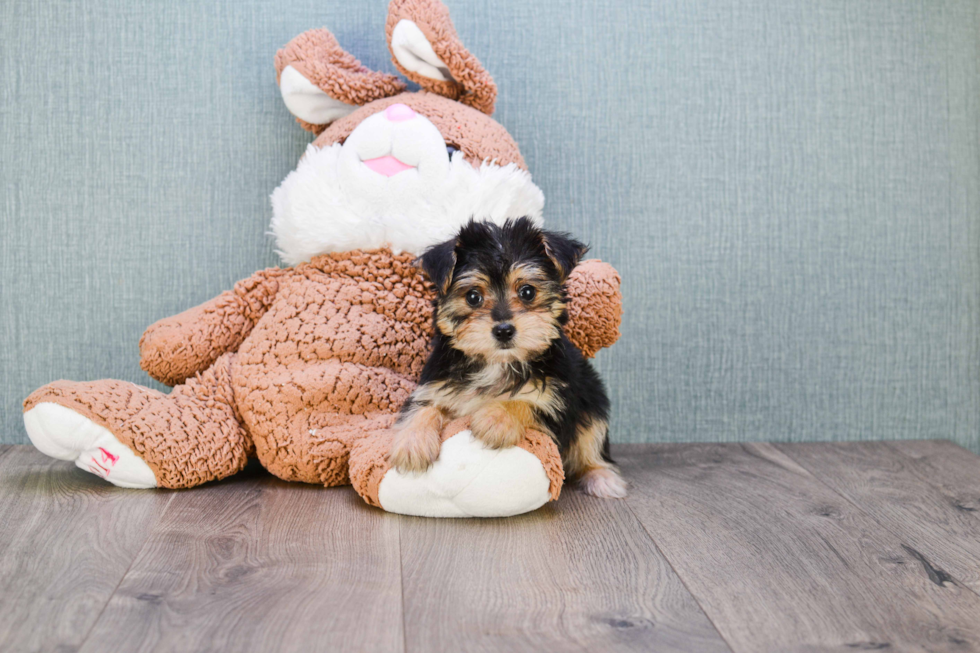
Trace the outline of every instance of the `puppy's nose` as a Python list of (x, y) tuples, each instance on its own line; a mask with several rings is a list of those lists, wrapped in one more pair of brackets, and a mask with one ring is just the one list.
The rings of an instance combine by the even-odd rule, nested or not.
[(411, 119), (415, 116), (415, 112), (411, 108), (404, 104), (400, 103), (396, 103), (388, 107), (385, 111), (385, 115), (388, 120), (392, 122), (399, 122)]
[(508, 323), (496, 324), (492, 329), (492, 334), (495, 339), (501, 343), (505, 343), (511, 340), (514, 336), (516, 332), (516, 328), (512, 325)]

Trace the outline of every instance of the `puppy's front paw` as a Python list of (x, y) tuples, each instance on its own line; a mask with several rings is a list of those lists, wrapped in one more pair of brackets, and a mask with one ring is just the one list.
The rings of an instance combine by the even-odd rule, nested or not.
[(579, 482), (582, 489), (586, 494), (600, 498), (626, 498), (628, 485), (615, 469), (604, 467), (596, 467), (584, 473)]
[(494, 403), (483, 407), (474, 414), (471, 423), (471, 429), (473, 436), (487, 447), (493, 449), (498, 449), (517, 445), (524, 435), (525, 427), (504, 404)]
[(407, 429), (397, 433), (391, 447), (388, 458), (391, 465), (401, 473), (421, 473), (427, 470), (438, 457), (441, 446), (439, 431), (428, 429), (417, 430)]

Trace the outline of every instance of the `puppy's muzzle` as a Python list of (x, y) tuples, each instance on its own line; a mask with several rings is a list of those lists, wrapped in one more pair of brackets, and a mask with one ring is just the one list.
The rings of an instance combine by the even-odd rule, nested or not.
[(516, 329), (512, 324), (506, 323), (494, 325), (491, 331), (492, 336), (500, 343), (503, 344), (509, 343), (514, 337), (516, 333)]

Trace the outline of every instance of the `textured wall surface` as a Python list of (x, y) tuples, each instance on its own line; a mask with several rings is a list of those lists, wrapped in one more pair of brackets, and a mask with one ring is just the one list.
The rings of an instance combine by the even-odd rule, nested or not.
[[(549, 224), (578, 233), (625, 275), (626, 311), (623, 340), (598, 360), (615, 400), (613, 432), (617, 441), (691, 441), (949, 438), (980, 452), (980, 7), (975, 0), (663, 0), (503, 0), (494, 3), (447, 0), (462, 39), (496, 78), (501, 93), (496, 118), (514, 134), (546, 198)], [(206, 300), (257, 269), (278, 263), (268, 236), (269, 194), (292, 168), (310, 137), (295, 124), (278, 98), (272, 61), (276, 49), (307, 28), (327, 25), (369, 67), (394, 72), (382, 37), (386, 6), (382, 0), (219, 0), (215, 1), (5, 0), (0, 6), (0, 442), (26, 442), (18, 406), (30, 390), (50, 380), (112, 377), (150, 384), (138, 366), (138, 338), (149, 323)]]

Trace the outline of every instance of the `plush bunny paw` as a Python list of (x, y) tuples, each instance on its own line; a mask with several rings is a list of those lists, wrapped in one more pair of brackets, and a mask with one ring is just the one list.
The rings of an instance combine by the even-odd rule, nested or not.
[[(468, 428), (448, 438), (443, 444), (437, 460), (423, 473), (404, 474), (393, 468), (387, 471), (377, 490), (377, 503), (385, 510), (396, 513), (430, 517), (497, 517), (521, 514), (538, 508), (550, 500), (550, 482), (541, 460), (534, 454), (520, 447), (489, 449), (475, 439)], [(553, 454), (557, 460), (558, 453), (555, 447)]]
[(73, 460), (79, 468), (97, 475), (119, 487), (144, 489), (157, 487), (156, 478), (147, 464), (124, 445), (108, 430), (69, 408), (51, 402), (42, 402), (24, 413), (25, 426), (30, 439), (36, 448), (46, 455), (62, 460)]

